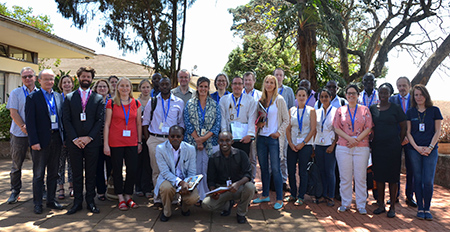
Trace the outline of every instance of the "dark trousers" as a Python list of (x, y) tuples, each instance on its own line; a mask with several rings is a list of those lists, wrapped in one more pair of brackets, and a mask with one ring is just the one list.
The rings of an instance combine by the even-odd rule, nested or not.
[[(137, 146), (130, 146), (128, 147), (111, 147), (111, 158), (113, 170), (114, 188), (115, 194), (124, 194), (133, 195), (133, 188), (136, 181), (137, 169), (137, 163), (138, 159)], [(125, 161), (126, 169), (126, 179), (124, 185), (123, 177), (122, 173), (123, 161)]]
[(44, 186), (44, 181), (45, 171), (47, 167), (47, 204), (51, 203), (55, 201), (55, 194), (57, 185), (59, 162), (61, 152), (62, 142), (60, 135), (58, 131), (52, 133), (50, 143), (47, 147), (43, 148), (40, 150), (32, 150), (33, 172), (33, 201), (34, 205), (42, 205), (43, 190)]
[[(406, 145), (402, 147), (404, 148), (403, 149), (405, 157), (406, 177), (405, 195), (407, 199), (412, 199), (415, 191), (414, 182), (414, 176), (413, 165), (411, 159), (411, 155), (408, 149), (406, 149)], [(400, 190), (400, 181), (398, 184), (398, 192), (397, 197), (398, 197)]]
[(137, 177), (136, 186), (135, 188), (137, 192), (140, 191), (144, 193), (151, 193), (153, 189), (152, 176), (152, 170), (150, 164), (150, 157), (148, 154), (148, 147), (146, 143), (142, 143), (142, 152), (138, 154), (137, 173)]
[(85, 184), (86, 192), (85, 199), (88, 204), (94, 203), (96, 179), (96, 171), (97, 167), (98, 157), (100, 146), (89, 147), (89, 143), (84, 149), (80, 149), (72, 143), (73, 142), (68, 140), (69, 144), (66, 144), (69, 150), (69, 154), (71, 161), (73, 175), (74, 197), (74, 204), (81, 204), (83, 201), (83, 166), (85, 173)]
[(235, 141), (232, 145), (232, 147), (237, 148), (242, 150), (248, 155), (250, 154), (251, 142), (247, 143), (237, 142)]
[[(96, 183), (97, 193), (100, 194), (105, 194), (107, 186), (106, 185), (106, 181), (109, 177), (111, 175), (112, 167), (111, 161), (111, 157), (109, 156), (104, 155), (103, 151), (100, 147), (99, 152), (97, 166), (96, 179)], [(105, 164), (106, 166), (106, 180), (105, 177)]]
[(22, 166), (26, 156), (29, 146), (28, 137), (17, 137), (11, 134), (10, 144), (11, 148), (11, 153), (12, 163), (10, 176), (11, 182), (11, 191), (14, 192), (20, 193), (20, 190), (22, 186), (21, 177)]
[[(307, 163), (308, 163), (311, 157), (312, 153), (312, 145), (305, 145), (301, 150), (297, 152), (293, 151), (290, 147), (288, 147), (287, 156), (287, 163), (289, 182), (290, 188), (290, 192), (293, 197), (304, 199), (304, 195), (306, 194), (308, 181)], [(300, 181), (300, 185), (298, 189), (297, 187), (296, 174), (297, 164), (298, 162), (298, 166)]]

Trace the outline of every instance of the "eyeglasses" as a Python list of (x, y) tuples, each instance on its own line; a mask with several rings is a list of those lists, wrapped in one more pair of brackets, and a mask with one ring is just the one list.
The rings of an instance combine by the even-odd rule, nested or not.
[(34, 77), (34, 75), (29, 75), (25, 76), (22, 76), (23, 79), (27, 79), (26, 78), (30, 79)]
[(109, 88), (106, 86), (97, 86), (97, 88), (101, 89), (102, 88)]
[(355, 96), (359, 93), (355, 92), (347, 92), (346, 94), (350, 96)]

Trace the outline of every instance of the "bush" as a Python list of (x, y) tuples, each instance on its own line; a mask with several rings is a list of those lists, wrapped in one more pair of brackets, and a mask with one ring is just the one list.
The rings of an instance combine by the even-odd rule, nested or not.
[(450, 116), (445, 116), (443, 120), (441, 126), (441, 133), (439, 138), (439, 142), (442, 143), (450, 143)]
[(10, 132), (9, 132), (12, 119), (10, 116), (10, 112), (6, 107), (6, 103), (2, 103), (4, 104), (0, 104), (0, 139), (3, 140), (9, 140), (10, 138)]

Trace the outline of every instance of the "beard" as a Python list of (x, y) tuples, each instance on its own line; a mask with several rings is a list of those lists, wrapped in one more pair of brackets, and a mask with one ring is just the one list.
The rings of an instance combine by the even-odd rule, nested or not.
[(80, 86), (83, 88), (89, 88), (91, 86), (92, 82), (91, 81), (87, 81), (85, 80), (81, 82), (80, 81)]

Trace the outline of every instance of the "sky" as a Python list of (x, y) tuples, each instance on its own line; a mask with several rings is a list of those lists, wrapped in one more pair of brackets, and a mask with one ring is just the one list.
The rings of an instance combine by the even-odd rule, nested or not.
[[(228, 59), (228, 54), (235, 48), (241, 44), (241, 38), (233, 36), (233, 32), (230, 30), (232, 23), (232, 15), (228, 13), (227, 9), (236, 7), (245, 3), (243, 0), (198, 0), (188, 9), (187, 16), (186, 35), (181, 67), (190, 70), (197, 66), (195, 73), (201, 76), (205, 76), (213, 79), (217, 74), (221, 72)], [(87, 26), (81, 30), (74, 27), (71, 20), (63, 18), (57, 10), (57, 5), (54, 0), (0, 0), (0, 2), (5, 3), (11, 10), (11, 6), (16, 5), (26, 8), (32, 6), (34, 15), (48, 15), (53, 25), (53, 33), (58, 36), (88, 48), (95, 50), (96, 54), (104, 54), (120, 58), (139, 63), (147, 56), (144, 50), (137, 53), (122, 53), (115, 42), (106, 40), (106, 46), (102, 47), (96, 40), (100, 28), (101, 22), (97, 20), (93, 21)], [(392, 51), (389, 55), (389, 60), (386, 65), (389, 69), (386, 79), (377, 79), (378, 85), (387, 81), (391, 83), (395, 88), (395, 82), (398, 77), (405, 76), (412, 79), (421, 67), (417, 67), (407, 53), (403, 52)], [(450, 94), (447, 92), (450, 85), (450, 79), (445, 71), (437, 70), (432, 76), (427, 86), (433, 100), (446, 100), (450, 101)], [(448, 56), (444, 62), (450, 63)]]

